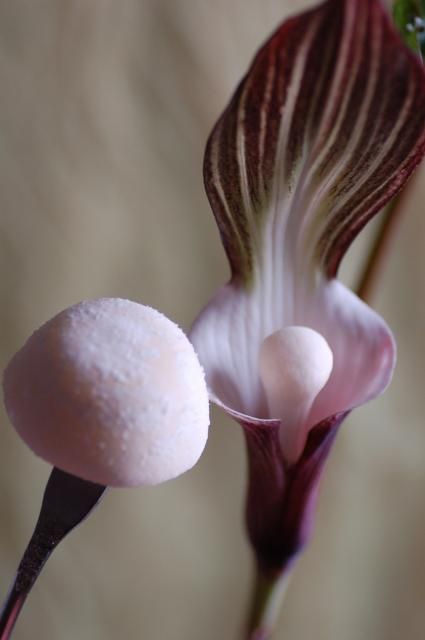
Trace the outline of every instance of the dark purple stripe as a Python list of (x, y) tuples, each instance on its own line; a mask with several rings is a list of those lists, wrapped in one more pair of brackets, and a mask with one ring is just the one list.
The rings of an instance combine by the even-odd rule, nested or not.
[[(425, 73), (418, 60), (404, 46), (392, 26), (380, 0), (329, 0), (317, 8), (286, 21), (261, 49), (212, 133), (205, 155), (204, 176), (206, 189), (231, 266), (233, 278), (246, 281), (252, 272), (254, 261), (250, 220), (260, 228), (262, 216), (267, 212), (267, 202), (262, 201), (261, 177), (267, 199), (276, 180), (287, 189), (304, 186), (292, 184), (294, 170), (305, 147), (311, 152), (307, 161), (313, 161), (327, 143), (349, 90), (348, 106), (336, 140), (327, 151), (313, 180), (317, 186), (341, 160), (345, 165), (335, 186), (317, 213), (327, 209), (327, 220), (312, 220), (313, 228), (317, 221), (323, 230), (317, 240), (316, 253), (328, 276), (334, 276), (349, 244), (361, 228), (401, 187), (424, 153), (425, 105)], [(313, 24), (318, 28), (308, 50), (305, 69), (297, 97), (289, 134), (283, 149), (278, 149), (280, 127), (297, 57)], [(363, 185), (360, 180), (385, 146), (399, 118), (406, 95), (415, 86), (414, 101), (402, 129), (381, 163)], [(241, 169), (238, 158), (238, 115), (244, 90), (245, 94), (245, 113), (243, 123), (245, 163), (250, 211), (246, 212), (241, 189)], [(370, 75), (376, 61), (379, 68), (363, 130), (358, 133), (358, 119), (367, 94)], [(219, 142), (218, 167), (219, 181), (232, 217), (233, 227), (219, 196), (219, 188), (212, 170), (211, 141)], [(336, 90), (333, 82), (339, 66), (341, 49), (348, 46), (345, 71)], [(382, 30), (382, 47), (378, 61), (373, 60), (374, 42)], [(358, 138), (348, 162), (344, 163), (344, 155), (354, 134)], [(351, 31), (346, 29), (347, 10), (355, 8)], [(283, 160), (282, 175), (275, 175), (278, 152)], [(328, 122), (322, 121), (328, 109), (331, 89), (334, 97)], [(270, 70), (275, 76), (268, 99), (267, 84)], [(265, 133), (261, 131), (263, 109), (266, 115)], [(264, 135), (264, 157), (260, 158), (260, 142)], [(343, 206), (341, 202), (349, 192), (351, 200)]]

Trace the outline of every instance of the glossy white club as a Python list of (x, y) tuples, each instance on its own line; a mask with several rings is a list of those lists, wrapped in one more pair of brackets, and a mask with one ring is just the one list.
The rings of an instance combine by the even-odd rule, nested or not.
[(260, 375), (266, 394), (270, 418), (280, 419), (281, 423), (280, 437), (283, 454), (288, 463), (294, 463), (302, 451), (307, 434), (307, 419), (314, 401), (329, 379), (333, 365), (333, 354), (328, 344), (322, 335), (308, 327), (292, 326), (283, 328), (268, 336), (262, 343), (259, 358)]

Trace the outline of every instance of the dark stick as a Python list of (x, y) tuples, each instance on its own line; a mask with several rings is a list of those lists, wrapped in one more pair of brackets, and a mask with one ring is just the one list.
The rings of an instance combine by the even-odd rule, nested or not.
[(14, 583), (1, 612), (0, 627), (0, 640), (8, 640), (10, 637), (20, 612), (26, 599), (27, 593), (17, 591), (16, 586)]
[(106, 487), (76, 477), (54, 468), (47, 483), (38, 520), (32, 536), (19, 565), (13, 585), (0, 614), (0, 640), (8, 640), (27, 596), (51, 553), (66, 535), (86, 518), (102, 497)]

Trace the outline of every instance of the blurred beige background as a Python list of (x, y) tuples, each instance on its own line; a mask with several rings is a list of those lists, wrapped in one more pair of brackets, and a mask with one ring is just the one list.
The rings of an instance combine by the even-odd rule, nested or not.
[[(186, 329), (216, 287), (227, 278), (227, 266), (202, 186), (201, 163), (206, 137), (257, 46), (286, 14), (309, 4), (301, 0), (216, 0), (212, 2), (188, 0), (66, 0), (0, 2), (0, 364), (2, 368), (32, 330), (61, 309), (86, 297), (125, 296), (159, 308)], [(425, 347), (425, 253), (425, 173), (408, 210), (374, 305), (394, 329), (399, 345), (399, 362), (393, 386), (383, 398), (356, 413), (344, 427), (325, 474), (315, 540), (299, 564), (275, 638), (329, 640), (419, 640), (425, 637)], [(15, 633), (16, 640), (35, 638), (62, 640), (238, 640), (250, 586), (251, 564), (242, 524), (242, 502), (245, 472), (243, 441), (238, 427), (214, 410), (209, 446), (198, 467), (176, 481), (154, 489), (111, 491), (97, 512), (56, 551), (29, 600)], [(0, 593), (5, 596), (16, 566), (34, 524), (49, 468), (22, 445), (2, 412), (0, 430)], [(348, 280), (364, 248), (365, 238), (349, 256)]]

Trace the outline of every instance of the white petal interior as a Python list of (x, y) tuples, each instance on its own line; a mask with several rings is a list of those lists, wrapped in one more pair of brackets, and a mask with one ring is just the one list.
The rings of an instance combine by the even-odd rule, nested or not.
[(299, 304), (297, 322), (304, 323), (322, 334), (332, 349), (334, 360), (333, 370), (328, 383), (318, 395), (313, 405), (309, 420), (313, 425), (327, 416), (359, 406), (379, 395), (385, 390), (391, 380), (396, 358), (395, 344), (391, 331), (380, 316), (337, 280), (323, 281), (314, 294)]
[[(262, 343), (270, 335), (286, 326), (295, 325), (309, 327), (323, 336), (333, 353), (333, 368), (328, 382), (316, 396), (305, 424), (307, 431), (320, 421), (336, 413), (349, 410), (368, 401), (383, 392), (391, 380), (395, 359), (395, 347), (392, 335), (384, 320), (337, 280), (323, 281), (313, 290), (297, 286), (292, 303), (286, 296), (285, 278), (280, 270), (268, 284), (265, 275), (271, 273), (265, 269), (262, 283), (248, 292), (230, 284), (219, 290), (194, 323), (190, 336), (205, 371), (211, 400), (215, 401), (232, 415), (238, 412), (246, 421), (273, 419), (259, 368), (259, 356)], [(287, 314), (288, 305), (293, 308), (293, 313)]]

